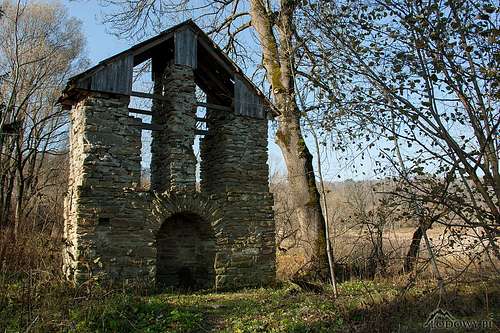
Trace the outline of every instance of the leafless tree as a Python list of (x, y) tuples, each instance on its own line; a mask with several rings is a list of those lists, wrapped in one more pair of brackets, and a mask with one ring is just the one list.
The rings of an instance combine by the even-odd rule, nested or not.
[(0, 6), (5, 14), (0, 21), (0, 78), (0, 94), (2, 98), (0, 118), (0, 199), (1, 225), (13, 225), (14, 236), (17, 236), (19, 222), (31, 213), (36, 203), (47, 192), (46, 187), (54, 185), (54, 168), (45, 168), (52, 155), (65, 151), (66, 128), (67, 114), (56, 103), (61, 87), (72, 72), (83, 64), (81, 56), (84, 43), (79, 21), (68, 17), (65, 7), (56, 3), (12, 1), (3, 1)]

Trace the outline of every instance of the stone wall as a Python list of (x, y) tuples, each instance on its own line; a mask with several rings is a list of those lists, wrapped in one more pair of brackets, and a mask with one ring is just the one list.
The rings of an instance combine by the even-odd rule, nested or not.
[[(211, 194), (224, 215), (217, 240), (220, 250), (216, 256), (215, 267), (218, 285), (225, 285), (230, 287), (243, 286), (250, 286), (256, 283), (264, 285), (274, 281), (275, 275), (275, 231), (273, 211), (273, 198), (269, 191), (268, 181), (269, 177), (267, 162), (267, 121), (212, 109), (208, 109), (206, 114), (208, 133), (201, 141), (201, 191)], [(207, 103), (213, 102), (208, 95)]]
[(71, 110), (70, 163), (70, 185), (65, 204), (65, 234), (67, 245), (64, 254), (64, 269), (67, 277), (79, 282), (101, 274), (114, 281), (144, 280), (182, 287), (186, 283), (191, 286), (224, 289), (266, 285), (273, 282), (275, 277), (275, 258), (273, 200), (268, 188), (267, 147), (267, 121), (236, 115), (229, 111), (207, 110), (209, 134), (201, 142), (201, 192), (194, 191), (196, 163), (191, 145), (194, 139), (194, 81), (192, 68), (176, 65), (167, 68), (163, 75), (164, 82), (156, 85), (156, 92), (169, 97), (169, 102), (155, 103), (153, 107), (153, 122), (165, 127), (153, 136), (152, 191), (139, 191), (141, 134), (139, 127), (139, 120), (128, 116), (128, 98), (95, 93), (82, 98)]
[(194, 135), (196, 123), (195, 119), (196, 113), (195, 105), (196, 101), (194, 75), (193, 70), (187, 66), (171, 64), (161, 73), (156, 74), (154, 90), (156, 94), (161, 94), (167, 99), (163, 101), (155, 100), (152, 110), (152, 123), (162, 126), (163, 131), (153, 131), (151, 173), (151, 188), (156, 191), (161, 192), (168, 190), (172, 191), (179, 190), (194, 190), (196, 182), (196, 158), (193, 151)]
[[(266, 120), (247, 117), (224, 111), (208, 109), (206, 114), (207, 124), (209, 132), (201, 141), (201, 190), (210, 193), (215, 193), (232, 191), (269, 192), (268, 181), (269, 176), (267, 162), (268, 157), (267, 150), (267, 141), (268, 129)], [(211, 102), (209, 95), (206, 101)]]
[(273, 214), (273, 199), (271, 194), (263, 192), (258, 193), (244, 192), (228, 192), (212, 195), (212, 199), (216, 201), (221, 210), (222, 219), (218, 227), (219, 233), (215, 236), (218, 247), (215, 260), (216, 286), (230, 289), (245, 286), (268, 285), (274, 282), (275, 278), (275, 233)]
[(130, 201), (124, 194), (124, 188), (136, 187), (140, 180), (140, 155), (141, 139), (137, 120), (128, 116), (128, 98), (95, 93), (77, 103), (71, 113), (69, 187), (65, 203), (65, 238), (67, 246), (63, 256), (65, 274), (77, 280), (83, 280), (102, 271), (110, 272), (112, 266), (110, 259), (120, 248), (124, 242), (134, 242), (132, 232), (122, 233), (113, 231), (113, 225), (134, 227), (129, 222), (141, 218), (142, 213), (130, 207)]

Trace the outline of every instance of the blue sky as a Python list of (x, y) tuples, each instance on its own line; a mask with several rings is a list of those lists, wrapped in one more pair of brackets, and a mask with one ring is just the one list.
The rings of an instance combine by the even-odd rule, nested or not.
[[(129, 41), (119, 39), (108, 32), (106, 28), (100, 21), (101, 8), (95, 0), (66, 0), (62, 2), (67, 6), (70, 15), (81, 20), (83, 26), (83, 30), (87, 40), (87, 56), (93, 65), (106, 58), (126, 49), (131, 45)], [(359, 168), (359, 165), (347, 165), (338, 158), (335, 153), (328, 150), (321, 151), (322, 166), (325, 180), (339, 180), (338, 175), (343, 179), (354, 178), (373, 178), (369, 162), (366, 162), (362, 168), (367, 174), (363, 176), (360, 172), (356, 174), (352, 169)], [(274, 142), (273, 138), (274, 134), (272, 128), (276, 127), (271, 125), (269, 139), (269, 157), (270, 173), (277, 172), (284, 174), (286, 169), (284, 163), (279, 147)], [(316, 156), (313, 141), (307, 138), (306, 142), (313, 155)]]
[(82, 22), (84, 31), (87, 41), (87, 54), (93, 65), (101, 60), (111, 56), (129, 47), (130, 44), (126, 40), (121, 40), (110, 34), (106, 30), (105, 26), (99, 22), (100, 8), (95, 0), (74, 0), (70, 1), (66, 0), (63, 3), (67, 6), (70, 16), (76, 17)]

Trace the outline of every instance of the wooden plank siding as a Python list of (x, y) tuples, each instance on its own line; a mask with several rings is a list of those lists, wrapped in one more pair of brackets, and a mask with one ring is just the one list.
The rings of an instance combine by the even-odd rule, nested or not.
[(259, 97), (245, 82), (236, 75), (235, 78), (234, 93), (235, 113), (241, 115), (256, 118), (263, 119), (265, 118), (265, 114), (263, 106)]
[(129, 95), (131, 91), (132, 87), (133, 63), (133, 54), (127, 54), (120, 58), (103, 66), (84, 80), (78, 81), (78, 88), (86, 89), (94, 91), (99, 91)]
[(214, 96), (214, 105), (203, 105), (199, 102), (197, 106), (206, 106), (223, 111), (234, 112), (240, 115), (262, 119), (266, 118), (267, 111), (271, 115), (279, 114), (273, 106), (251, 81), (245, 76), (240, 68), (192, 21), (188, 20), (165, 31), (116, 55), (102, 61), (97, 65), (71, 78), (59, 99), (60, 103), (67, 107), (71, 107), (80, 97), (82, 91), (89, 91), (116, 94), (146, 98), (154, 98), (162, 100), (163, 96), (149, 94), (132, 91), (133, 67), (149, 59), (153, 59), (153, 76), (154, 70), (173, 63), (192, 67), (194, 71), (196, 84), (208, 94)]
[(197, 38), (195, 34), (192, 29), (187, 28), (174, 32), (175, 58), (175, 64), (177, 64), (189, 66), (196, 70), (197, 66)]

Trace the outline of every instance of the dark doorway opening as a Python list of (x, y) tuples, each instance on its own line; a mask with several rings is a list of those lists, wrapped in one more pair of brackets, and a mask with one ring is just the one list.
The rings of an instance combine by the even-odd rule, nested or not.
[(164, 221), (157, 235), (157, 265), (156, 282), (159, 287), (171, 287), (190, 290), (196, 290), (214, 287), (214, 272), (215, 240), (210, 223), (207, 222), (196, 214), (184, 213), (176, 214)]

